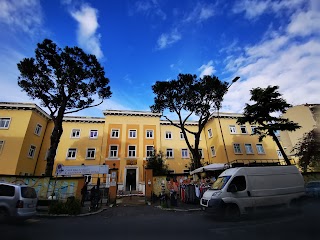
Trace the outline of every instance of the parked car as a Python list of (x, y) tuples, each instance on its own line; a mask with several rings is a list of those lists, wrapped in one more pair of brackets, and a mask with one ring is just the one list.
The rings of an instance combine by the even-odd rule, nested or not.
[(37, 200), (37, 195), (35, 189), (26, 185), (19, 185), (8, 183), (0, 183), (0, 222), (10, 219), (26, 219), (31, 218), (36, 215)]
[(306, 195), (309, 197), (313, 197), (320, 198), (320, 181), (311, 181), (306, 184)]

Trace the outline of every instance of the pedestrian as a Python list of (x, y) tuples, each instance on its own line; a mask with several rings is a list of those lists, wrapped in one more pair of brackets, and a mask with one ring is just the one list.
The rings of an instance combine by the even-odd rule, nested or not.
[(81, 196), (82, 194), (81, 203), (82, 208), (84, 205), (85, 199), (86, 201), (87, 193), (87, 183), (86, 181), (82, 189), (81, 190)]

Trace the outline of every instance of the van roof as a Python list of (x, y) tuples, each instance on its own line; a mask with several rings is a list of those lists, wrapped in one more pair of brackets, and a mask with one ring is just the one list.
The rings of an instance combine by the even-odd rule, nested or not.
[(229, 168), (219, 175), (222, 176), (230, 176), (235, 174), (240, 171), (244, 173), (243, 174), (251, 175), (268, 174), (274, 174), (293, 173), (297, 173), (299, 172), (298, 168), (294, 165), (290, 165), (292, 166), (269, 166), (249, 167), (245, 167)]
[(0, 182), (0, 185), (5, 184), (5, 185), (14, 186), (24, 187), (28, 187), (28, 185), (22, 184), (17, 184), (5, 182)]

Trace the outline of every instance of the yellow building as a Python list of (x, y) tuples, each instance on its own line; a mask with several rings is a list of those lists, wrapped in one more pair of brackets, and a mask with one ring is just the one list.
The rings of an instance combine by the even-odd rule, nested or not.
[[(155, 149), (163, 153), (164, 159), (171, 173), (181, 174), (190, 172), (190, 152), (180, 130), (168, 121), (161, 120), (161, 114), (144, 111), (130, 111), (106, 110), (103, 117), (78, 117), (66, 116), (63, 120), (63, 131), (57, 151), (54, 168), (60, 163), (66, 166), (77, 165), (97, 165), (105, 164), (112, 168), (118, 168), (118, 190), (130, 190), (143, 191), (145, 183), (144, 176), (144, 169), (148, 157)], [(35, 104), (19, 103), (0, 103), (0, 174), (9, 174), (16, 175), (27, 174), (40, 176), (45, 173), (46, 159), (50, 143), (50, 137), (53, 127), (53, 123), (45, 112)], [(211, 116), (201, 135), (199, 146), (203, 164), (220, 163), (228, 163), (233, 161), (260, 160), (274, 160), (279, 159), (276, 145), (270, 137), (265, 138), (262, 142), (258, 142), (258, 136), (251, 136), (254, 126), (246, 125), (240, 126), (235, 123), (240, 114), (220, 113), (219, 117), (215, 114)], [(197, 131), (198, 121), (188, 121), (186, 125), (190, 131)], [(189, 144), (194, 145), (194, 137), (188, 133)]]
[(287, 110), (287, 112), (282, 116), (292, 121), (299, 124), (302, 127), (293, 132), (281, 131), (280, 136), (283, 145), (286, 153), (289, 156), (294, 157), (294, 151), (292, 151), (295, 145), (302, 139), (304, 134), (309, 132), (316, 127), (320, 128), (320, 104), (306, 104), (302, 105), (298, 105), (292, 107)]

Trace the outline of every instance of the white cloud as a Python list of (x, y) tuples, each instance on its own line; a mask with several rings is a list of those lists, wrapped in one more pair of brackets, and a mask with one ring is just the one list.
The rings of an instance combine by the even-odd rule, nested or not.
[(181, 34), (176, 30), (178, 29), (174, 29), (171, 33), (165, 33), (161, 34), (159, 38), (158, 39), (157, 44), (157, 48), (161, 50), (162, 49), (164, 49), (170, 46), (181, 39)]
[(244, 12), (245, 13), (245, 17), (249, 19), (253, 19), (258, 17), (267, 12), (271, 12), (277, 14), (282, 10), (291, 10), (293, 11), (300, 8), (304, 3), (305, 5), (305, 0), (283, 0), (279, 1), (269, 0), (244, 0), (240, 1), (237, 1), (232, 10), (233, 13), (240, 13)]
[(101, 49), (100, 39), (100, 35), (96, 32), (99, 26), (97, 19), (98, 17), (98, 11), (94, 8), (93, 8), (88, 5), (82, 5), (80, 9), (81, 10), (76, 10), (70, 11), (71, 15), (78, 23), (79, 24), (77, 34), (78, 42), (81, 47), (86, 51), (95, 55), (99, 59), (103, 57), (103, 53)]
[(10, 27), (10, 29), (17, 30), (21, 30), (30, 34), (35, 32), (38, 27), (41, 26), (43, 17), (42, 16), (42, 11), (41, 6), (39, 0), (20, 0), (18, 1), (0, 0), (0, 22), (4, 23)]
[(200, 22), (204, 21), (214, 16), (215, 12), (215, 6), (212, 4), (204, 4), (198, 3), (192, 12), (191, 12), (187, 15), (185, 17), (183, 21), (186, 22), (191, 22), (195, 21), (199, 23)]
[(200, 78), (201, 78), (206, 75), (212, 76), (211, 75), (217, 71), (214, 69), (213, 62), (211, 59), (208, 63), (203, 65), (199, 68), (198, 67), (198, 71), (202, 72), (200, 74)]
[(162, 20), (166, 20), (166, 16), (165, 12), (161, 9), (160, 5), (157, 0), (145, 0), (143, 1), (137, 1), (135, 4), (135, 10), (136, 12), (145, 14), (147, 16), (159, 16)]

